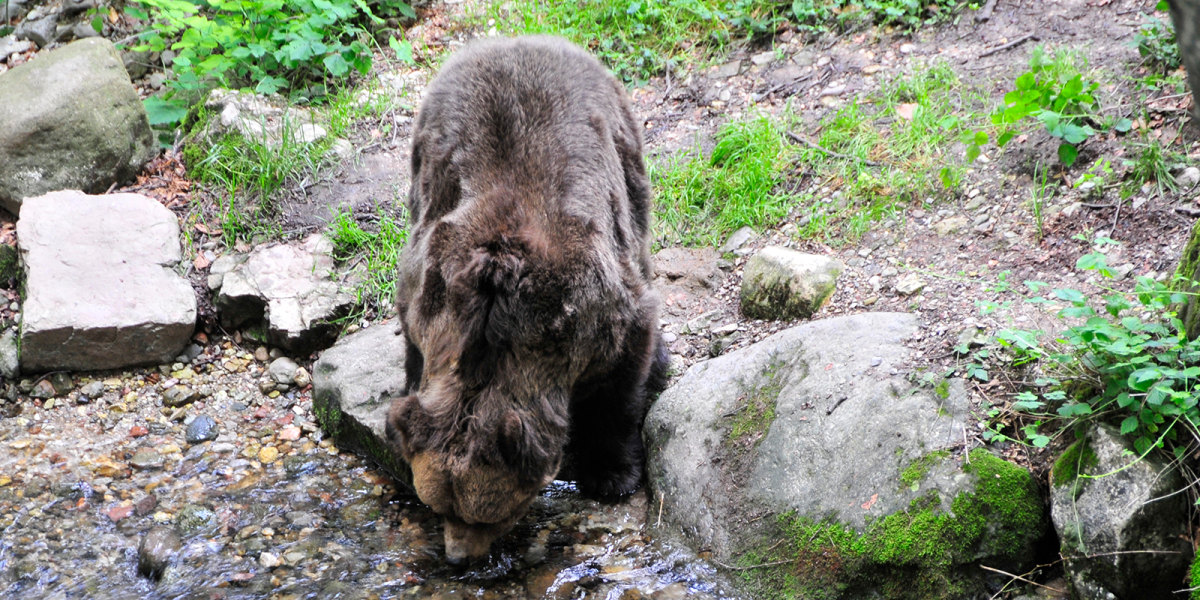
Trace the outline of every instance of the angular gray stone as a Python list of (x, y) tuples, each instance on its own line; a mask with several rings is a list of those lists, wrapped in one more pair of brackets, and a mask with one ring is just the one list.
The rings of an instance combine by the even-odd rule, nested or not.
[(747, 226), (739, 229), (734, 232), (728, 237), (723, 245), (719, 248), (718, 252), (722, 254), (731, 253), (736, 253), (743, 254), (739, 250), (755, 237), (755, 233), (753, 229)]
[[(0, 37), (0, 62), (4, 62), (7, 58), (13, 54), (25, 52), (29, 50), (33, 47), (33, 43), (26, 40), (19, 40), (13, 35)], [(0, 4), (0, 14), (3, 14), (3, 4)]]
[(268, 368), (268, 372), (270, 376), (277, 384), (292, 385), (299, 366), (294, 360), (286, 357), (281, 357), (271, 362)]
[(196, 323), (196, 297), (189, 283), (173, 271), (181, 258), (178, 221), (175, 214), (153, 199), (135, 194), (91, 196), (75, 191), (62, 191), (26, 199), (16, 227), (20, 253), (26, 274), (26, 299), (22, 309), (21, 368), (28, 372), (59, 370), (96, 370), (169, 362), (187, 345)]
[(840, 262), (827, 257), (803, 253), (780, 247), (767, 247), (750, 259), (745, 267), (740, 296), (742, 313), (749, 318), (777, 320), (808, 318), (818, 310), (833, 293), (837, 279), (843, 268)]
[(332, 256), (332, 243), (321, 234), (308, 237), (302, 245), (281, 244), (256, 248), (244, 259), (232, 258), (215, 262), (214, 267), (220, 266), (219, 282), (210, 275), (209, 283), (220, 285), (214, 301), (222, 323), (227, 328), (260, 327), (265, 330), (267, 342), (295, 354), (304, 354), (327, 347), (336, 339), (338, 328), (330, 322), (345, 314), (353, 300), (337, 279)]
[(37, 60), (27, 62), (0, 76), (0, 206), (17, 215), (23, 198), (63, 189), (79, 189), (94, 193), (102, 192), (113, 184), (132, 179), (157, 150), (144, 108), (112, 43), (100, 37), (73, 42), (62, 48), (39, 54)]
[(44, 48), (55, 40), (57, 27), (57, 15), (50, 14), (36, 19), (27, 19), (21, 22), (17, 27), (14, 33), (19, 39), (29, 40), (36, 44), (40, 48)]
[(9, 380), (14, 380), (20, 375), (19, 358), (19, 346), (17, 334), (15, 329), (10, 328), (5, 330), (3, 334), (0, 334), (0, 377)]
[[(653, 514), (660, 514), (664, 532), (679, 531), (693, 547), (709, 548), (718, 562), (738, 565), (774, 563), (776, 571), (755, 568), (747, 579), (749, 598), (763, 592), (754, 581), (769, 586), (790, 579), (814, 583), (811, 597), (796, 590), (774, 590), (783, 597), (881, 598), (879, 588), (896, 576), (978, 585), (978, 561), (999, 568), (1020, 568), (1033, 557), (1032, 546), (1046, 529), (1046, 519), (1035, 482), (1028, 472), (977, 449), (965, 463), (949, 453), (965, 439), (970, 404), (960, 380), (945, 380), (934, 388), (916, 387), (898, 370), (911, 356), (903, 341), (919, 331), (917, 319), (909, 314), (869, 313), (818, 321), (794, 327), (747, 348), (693, 366), (655, 402), (646, 418), (647, 470)], [(991, 491), (1000, 481), (1010, 486), (1002, 498), (1028, 519), (1014, 521)], [(944, 529), (922, 529), (920, 513), (961, 523)], [(851, 556), (852, 546), (832, 541), (862, 535), (863, 555)], [(889, 545), (886, 530), (907, 534), (906, 541)]]
[(397, 324), (392, 321), (378, 324), (345, 337), (323, 352), (313, 366), (313, 411), (323, 429), (343, 446), (362, 452), (389, 471), (397, 481), (408, 481), (409, 472), (406, 463), (386, 442), (384, 427), (391, 400), (399, 395), (405, 384), (404, 364), (405, 350), (404, 336), (396, 333)]
[(1080, 600), (1101, 600), (1105, 598), (1176, 598), (1192, 559), (1192, 549), (1189, 540), (1189, 510), (1186, 494), (1175, 493), (1185, 487), (1179, 473), (1154, 454), (1135, 462), (1137, 455), (1115, 427), (1092, 427), (1083, 441), (1078, 441), (1059, 458), (1052, 470), (1051, 495), (1051, 516), (1060, 540), (1060, 552), (1066, 558), (1065, 571)]

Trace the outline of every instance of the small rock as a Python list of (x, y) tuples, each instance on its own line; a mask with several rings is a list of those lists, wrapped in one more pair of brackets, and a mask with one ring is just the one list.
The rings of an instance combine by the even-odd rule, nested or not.
[(145, 448), (137, 451), (129, 461), (132, 466), (141, 470), (148, 470), (162, 468), (164, 461), (163, 455), (152, 449)]
[(769, 50), (753, 55), (751, 58), (751, 62), (756, 65), (763, 65), (775, 60), (776, 54), (774, 50)]
[(43, 49), (55, 39), (57, 32), (57, 14), (52, 14), (45, 17), (34, 20), (27, 19), (17, 26), (14, 34), (20, 39), (26, 39), (38, 45), (38, 47)]
[(216, 439), (219, 434), (219, 427), (215, 420), (206, 415), (200, 415), (193, 420), (188, 426), (185, 435), (187, 442), (193, 444)]
[(282, 564), (282, 560), (274, 554), (269, 552), (262, 552), (259, 556), (259, 565), (266, 569), (272, 569)]
[(322, 139), (327, 136), (327, 130), (323, 127), (319, 125), (311, 123), (307, 123), (300, 126), (295, 135), (296, 141), (303, 144), (311, 143)]
[(195, 401), (200, 397), (197, 392), (187, 386), (180, 385), (176, 385), (166, 390), (163, 394), (163, 405), (169, 407), (182, 407)]
[(48, 380), (43, 379), (36, 382), (33, 386), (32, 390), (28, 392), (31, 398), (40, 399), (49, 399), (54, 397), (56, 393), (54, 387)]
[(968, 227), (968, 221), (965, 216), (957, 215), (946, 218), (936, 223), (931, 227), (939, 237), (943, 237), (960, 232)]
[(713, 79), (726, 79), (738, 75), (741, 68), (741, 61), (737, 61), (735, 60), (721, 65), (714, 70), (711, 75)]
[(130, 428), (130, 437), (137, 438), (142, 437), (149, 434), (149, 430), (145, 427), (140, 425), (136, 425)]
[(304, 388), (311, 384), (312, 381), (311, 376), (305, 368), (301, 367), (296, 370), (293, 380), (294, 384), (299, 388)]
[(152, 528), (142, 539), (138, 551), (138, 567), (139, 573), (146, 577), (156, 580), (160, 578), (182, 545), (180, 537), (172, 528), (160, 525)]
[(19, 376), (20, 371), (19, 366), (19, 346), (16, 331), (10, 328), (0, 335), (0, 376), (8, 380), (12, 380)]
[(103, 382), (99, 381), (93, 381), (83, 386), (80, 390), (80, 394), (90, 399), (97, 399), (103, 396), (105, 389)]
[(730, 253), (735, 253), (756, 236), (755, 231), (750, 227), (746, 226), (737, 230), (730, 235), (725, 242), (719, 249), (719, 253), (723, 254)]
[(1182, 171), (1176, 178), (1176, 183), (1181, 191), (1189, 191), (1198, 184), (1200, 184), (1200, 168), (1193, 166), (1189, 166)]
[(265, 464), (269, 464), (278, 459), (279, 451), (276, 447), (270, 446), (265, 446), (258, 453), (258, 457), (259, 461)]
[(289, 425), (280, 430), (276, 437), (283, 441), (293, 441), (298, 439), (301, 434), (301, 429), (297, 426), (293, 425)]
[(136, 516), (144, 516), (152, 513), (157, 506), (157, 498), (153, 494), (149, 494), (133, 504)]
[(104, 515), (108, 517), (113, 523), (118, 522), (134, 513), (134, 507), (131, 505), (117, 505), (102, 511)]
[(269, 350), (264, 346), (259, 346), (254, 353), (255, 360), (262, 362), (266, 362), (270, 359)]
[(296, 372), (299, 367), (297, 363), (291, 359), (286, 357), (282, 357), (271, 362), (268, 368), (268, 372), (272, 380), (277, 384), (290, 385), (292, 384), (296, 375)]
[(913, 273), (909, 273), (901, 277), (895, 284), (895, 288), (898, 293), (904, 296), (910, 296), (919, 292), (925, 287), (926, 283), (920, 277)]
[(19, 40), (13, 35), (0, 37), (0, 62), (4, 62), (11, 55), (25, 52), (33, 48), (33, 43), (26, 40)]
[(214, 512), (210, 509), (200, 505), (190, 504), (183, 507), (175, 516), (175, 525), (181, 535), (188, 536), (205, 530), (211, 527), (215, 524), (216, 517)]

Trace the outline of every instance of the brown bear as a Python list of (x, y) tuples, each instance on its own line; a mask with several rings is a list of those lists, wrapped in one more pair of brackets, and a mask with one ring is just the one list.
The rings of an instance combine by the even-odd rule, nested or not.
[(509, 530), (525, 513), (538, 492), (558, 474), (565, 457), (581, 492), (602, 499), (617, 499), (638, 489), (642, 478), (642, 425), (648, 392), (662, 386), (665, 358), (657, 325), (657, 297), (650, 288), (650, 189), (643, 162), (641, 134), (622, 87), (591, 55), (563, 40), (546, 36), (476, 41), (451, 57), (426, 91), (413, 132), (409, 239), (402, 254), (397, 284), (398, 310), (407, 345), (405, 392), (391, 404), (387, 434), (413, 469), (413, 485), (420, 499), (443, 517), (446, 558), (455, 565), (486, 554), (494, 540)]

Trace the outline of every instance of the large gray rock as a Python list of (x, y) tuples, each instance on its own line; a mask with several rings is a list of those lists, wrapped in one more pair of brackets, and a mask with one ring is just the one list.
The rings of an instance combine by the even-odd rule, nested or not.
[(837, 279), (843, 268), (838, 261), (824, 256), (808, 254), (780, 247), (767, 247), (750, 259), (745, 267), (740, 297), (742, 313), (749, 318), (780, 320), (808, 318), (818, 310), (833, 293)]
[(17, 225), (20, 254), (26, 274), (26, 298), (22, 312), (21, 343), (21, 367), (23, 371), (94, 370), (168, 362), (180, 353), (193, 333), (196, 317), (196, 297), (189, 283), (173, 271), (181, 259), (178, 218), (154, 199), (135, 194), (90, 196), (77, 191), (62, 191), (25, 199)]
[(256, 248), (248, 255), (228, 255), (215, 261), (210, 271), (209, 286), (218, 291), (214, 301), (224, 327), (262, 329), (267, 342), (295, 354), (304, 354), (327, 347), (335, 341), (339, 328), (330, 322), (346, 314), (354, 299), (345, 291), (336, 271), (332, 254), (333, 244), (321, 234), (308, 237), (301, 245), (281, 244)]
[(313, 366), (313, 410), (321, 426), (341, 445), (363, 453), (391, 473), (397, 481), (408, 481), (408, 466), (385, 440), (384, 424), (391, 400), (399, 395), (405, 384), (404, 363), (405, 349), (404, 336), (396, 333), (396, 324), (388, 321), (347, 336), (322, 353)]
[(1030, 473), (979, 449), (964, 457), (952, 452), (965, 440), (969, 406), (961, 380), (943, 380), (933, 388), (914, 386), (898, 370), (910, 357), (902, 341), (918, 331), (915, 316), (895, 313), (872, 313), (819, 321), (789, 329), (752, 346), (694, 366), (653, 404), (646, 421), (648, 480), (666, 531), (679, 530), (693, 546), (709, 549), (720, 564), (734, 563), (751, 597), (856, 598), (969, 597), (981, 587), (979, 562), (998, 568), (1022, 569), (1033, 556), (1033, 546), (1047, 528), (1042, 502)]
[(1117, 430), (1107, 425), (1093, 428), (1058, 459), (1052, 471), (1051, 494), (1051, 515), (1058, 534), (1068, 576), (1079, 600), (1103, 600), (1111, 598), (1177, 599), (1192, 558), (1189, 530), (1189, 510), (1186, 494), (1177, 493), (1185, 487), (1177, 471), (1157, 456), (1150, 455), (1140, 460)]
[(93, 193), (103, 192), (113, 184), (132, 179), (155, 153), (155, 146), (145, 111), (112, 44), (100, 37), (75, 42), (59, 49), (39, 54), (37, 58), (0, 75), (0, 205), (14, 214), (18, 213), (22, 199), (61, 189), (79, 189)]

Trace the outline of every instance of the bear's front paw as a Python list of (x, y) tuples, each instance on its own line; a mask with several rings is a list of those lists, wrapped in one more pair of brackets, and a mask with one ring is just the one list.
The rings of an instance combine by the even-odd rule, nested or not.
[(587, 473), (580, 473), (577, 482), (578, 487), (584, 495), (605, 501), (613, 501), (618, 500), (635, 492), (640, 488), (642, 479), (642, 469), (637, 465), (619, 470), (611, 470)]

